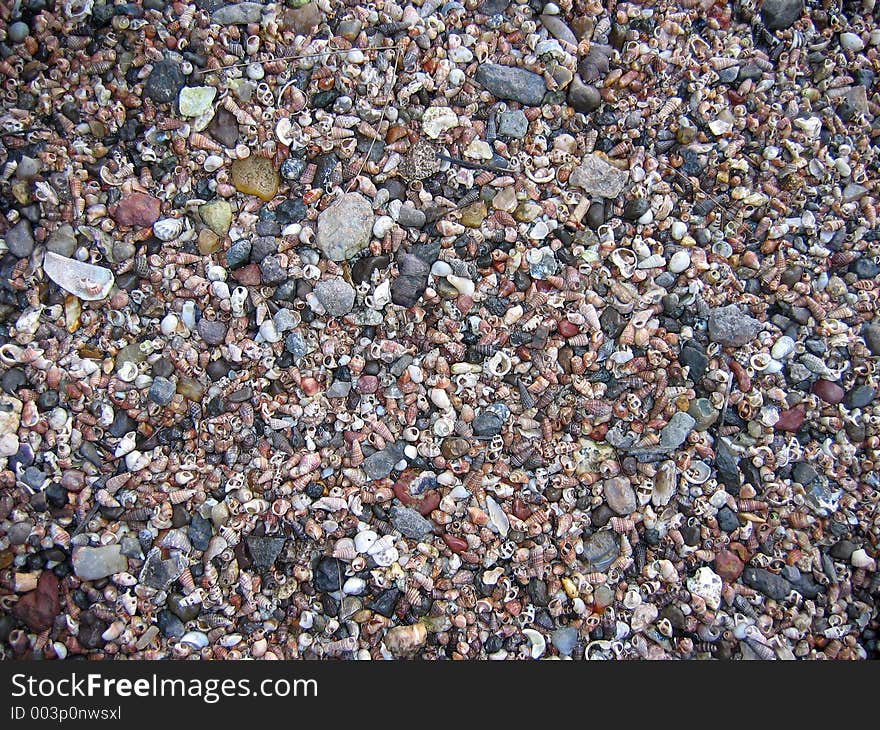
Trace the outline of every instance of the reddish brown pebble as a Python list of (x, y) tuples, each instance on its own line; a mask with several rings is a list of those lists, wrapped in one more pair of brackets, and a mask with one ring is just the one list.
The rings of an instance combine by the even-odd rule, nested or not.
[(442, 534), (442, 538), (449, 548), (455, 553), (462, 553), (468, 549), (468, 544), (466, 540), (462, 538), (446, 534)]
[(123, 226), (134, 226), (143, 227), (152, 226), (161, 215), (161, 201), (153, 196), (138, 192), (134, 192), (122, 197), (112, 212), (112, 217), (117, 224)]
[(799, 430), (805, 419), (805, 411), (797, 406), (779, 413), (779, 419), (775, 425), (776, 430), (795, 432)]
[(416, 508), (422, 515), (426, 517), (438, 507), (442, 498), (439, 493), (433, 490), (425, 493), (421, 498)]
[(357, 383), (357, 391), (361, 394), (372, 394), (377, 392), (379, 385), (379, 380), (376, 376), (370, 375), (364, 375), (359, 377)]
[(261, 274), (259, 265), (252, 263), (231, 272), (231, 276), (239, 283), (246, 286), (258, 286), (261, 282)]
[(55, 617), (60, 613), (59, 584), (58, 578), (51, 571), (42, 571), (36, 589), (28, 593), (16, 603), (13, 609), (13, 615), (27, 624), (30, 629), (36, 632), (40, 632), (51, 628)]
[(531, 516), (531, 511), (523, 501), (519, 497), (515, 497), (513, 503), (513, 514), (520, 520), (524, 521)]
[(579, 332), (579, 327), (568, 320), (561, 320), (558, 325), (558, 329), (559, 333), (562, 337), (569, 338), (576, 336)]
[(734, 552), (724, 549), (715, 554), (715, 572), (724, 580), (730, 582), (736, 581), (744, 570), (744, 564)]
[(824, 379), (819, 379), (812, 385), (812, 392), (824, 401), (833, 405), (842, 402), (845, 395), (844, 389), (835, 383)]

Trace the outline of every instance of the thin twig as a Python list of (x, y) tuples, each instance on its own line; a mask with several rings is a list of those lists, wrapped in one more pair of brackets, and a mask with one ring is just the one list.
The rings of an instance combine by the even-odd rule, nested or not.
[(397, 46), (379, 46), (365, 49), (330, 49), (319, 52), (304, 54), (298, 54), (287, 56), (279, 56), (257, 61), (249, 61), (217, 67), (210, 69), (200, 69), (196, 73), (204, 74), (232, 68), (245, 67), (250, 65), (255, 62), (262, 63), (270, 63), (280, 60), (298, 60), (319, 57), (327, 55), (336, 55), (350, 52), (352, 50), (394, 50)]

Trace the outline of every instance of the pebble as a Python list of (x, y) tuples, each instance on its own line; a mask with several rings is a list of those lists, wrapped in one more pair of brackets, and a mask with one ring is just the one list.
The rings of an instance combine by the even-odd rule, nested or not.
[(573, 172), (569, 180), (571, 184), (582, 189), (589, 194), (611, 199), (617, 198), (623, 190), (629, 177), (629, 172), (621, 170), (611, 165), (596, 154), (590, 154), (585, 156), (581, 163)]
[(7, 231), (5, 235), (5, 239), (6, 245), (10, 253), (19, 258), (26, 258), (34, 251), (35, 241), (30, 222), (26, 220), (21, 220)]
[(75, 233), (73, 227), (67, 224), (63, 224), (51, 234), (46, 244), (47, 250), (62, 256), (70, 257), (74, 254), (77, 243)]
[(28, 592), (17, 601), (12, 608), (12, 616), (25, 623), (31, 631), (38, 633), (49, 630), (53, 626), (55, 618), (61, 613), (61, 605), (59, 593), (59, 580), (54, 573), (48, 570), (41, 571), (35, 590)]
[(199, 214), (202, 220), (209, 229), (219, 236), (225, 236), (229, 231), (233, 218), (233, 213), (231, 205), (227, 201), (221, 200), (216, 200), (207, 203), (199, 207)]
[(361, 193), (346, 193), (321, 213), (318, 217), (317, 244), (324, 255), (334, 261), (344, 261), (352, 258), (369, 244), (374, 220), (373, 209)]
[(780, 601), (786, 598), (790, 593), (792, 588), (790, 583), (780, 575), (771, 572), (765, 569), (749, 566), (744, 569), (742, 576), (743, 581), (746, 585), (775, 600)]
[(154, 64), (144, 83), (144, 95), (158, 104), (165, 104), (172, 103), (178, 96), (185, 83), (185, 77), (179, 63), (169, 60), (163, 60)]
[(199, 334), (204, 341), (210, 345), (219, 345), (225, 341), (227, 330), (227, 325), (220, 321), (216, 320), (207, 320), (203, 318), (198, 321), (197, 328)]
[(178, 98), (178, 107), (181, 115), (187, 117), (198, 117), (206, 113), (211, 107), (213, 101), (217, 93), (217, 89), (211, 86), (204, 86), (200, 87), (185, 87), (180, 90)]
[(315, 294), (322, 306), (330, 316), (337, 317), (344, 316), (353, 309), (355, 298), (355, 290), (342, 278), (319, 281), (314, 290)]
[(243, 25), (260, 22), (264, 6), (260, 3), (256, 2), (243, 2), (226, 5), (223, 5), (211, 13), (211, 21), (219, 25)]
[(161, 214), (161, 201), (155, 197), (141, 192), (132, 192), (122, 197), (114, 209), (111, 209), (111, 214), (117, 225), (139, 227), (143, 228), (152, 226), (159, 218)]
[(743, 347), (753, 340), (762, 326), (759, 321), (742, 312), (737, 305), (732, 304), (727, 306), (713, 308), (709, 314), (708, 327), (709, 338), (713, 341), (718, 342), (725, 347)]
[(617, 558), (620, 553), (620, 544), (619, 539), (613, 531), (607, 530), (600, 530), (584, 540), (584, 549), (581, 558), (588, 566), (590, 571), (605, 572)]
[(345, 565), (340, 560), (329, 557), (321, 557), (314, 568), (314, 573), (312, 582), (316, 590), (326, 593), (331, 593), (341, 590), (344, 580)]
[(84, 580), (96, 580), (127, 571), (128, 567), (128, 560), (122, 553), (119, 543), (98, 547), (76, 547), (72, 553), (72, 564), (75, 575)]
[(611, 509), (618, 514), (625, 516), (635, 511), (638, 505), (635, 493), (630, 484), (628, 479), (624, 477), (615, 477), (605, 481), (603, 485), (603, 490), (606, 501)]
[(417, 540), (421, 540), (433, 533), (434, 529), (433, 524), (415, 510), (407, 507), (403, 507), (394, 505), (389, 512), (391, 524), (405, 536)]
[(529, 121), (525, 114), (522, 110), (507, 110), (498, 115), (497, 129), (499, 136), (517, 139), (523, 139), (528, 132), (529, 125)]
[(265, 201), (271, 201), (277, 193), (280, 181), (278, 173), (270, 159), (254, 155), (241, 159), (235, 160), (230, 167), (230, 176), (232, 183), (239, 192), (250, 195), (254, 195)]
[(876, 396), (876, 389), (868, 385), (861, 385), (847, 392), (844, 399), (844, 404), (848, 409), (864, 408), (872, 403)]
[(498, 98), (516, 101), (528, 106), (536, 106), (540, 105), (546, 92), (546, 85), (544, 79), (539, 75), (521, 68), (490, 63), (479, 64), (475, 77), (476, 82), (485, 88)]
[(265, 570), (270, 568), (274, 565), (286, 542), (286, 538), (282, 537), (254, 536), (248, 536), (246, 542), (249, 556), (254, 567), (261, 570)]
[(690, 255), (687, 251), (679, 250), (673, 254), (669, 261), (669, 271), (679, 274), (685, 271), (690, 267), (691, 261)]
[(583, 82), (579, 75), (575, 75), (568, 89), (568, 102), (576, 111), (584, 114), (588, 114), (598, 109), (602, 102), (598, 89), (594, 86)]
[(159, 405), (164, 406), (170, 403), (176, 391), (176, 384), (164, 377), (155, 377), (150, 387), (149, 394), (150, 400)]
[(29, 34), (30, 30), (27, 24), (21, 21), (17, 21), (8, 26), (7, 35), (9, 40), (14, 43), (19, 43), (25, 40)]
[(672, 450), (681, 446), (695, 427), (696, 423), (695, 419), (687, 413), (682, 411), (677, 411), (660, 432), (660, 438), (659, 447), (665, 450)]
[(170, 551), (169, 557), (165, 558), (159, 548), (152, 548), (147, 555), (138, 578), (139, 582), (158, 591), (166, 590), (171, 583), (179, 578), (188, 566), (188, 557), (180, 551)]

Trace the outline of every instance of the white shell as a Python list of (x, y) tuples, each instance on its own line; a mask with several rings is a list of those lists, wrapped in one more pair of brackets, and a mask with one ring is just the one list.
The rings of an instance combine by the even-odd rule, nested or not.
[(205, 633), (198, 631), (190, 631), (183, 635), (180, 640), (181, 643), (189, 644), (198, 649), (206, 647), (209, 642), (207, 635)]
[(511, 358), (500, 350), (486, 362), (486, 366), (489, 372), (495, 377), (501, 378), (508, 374), (512, 367), (512, 363)]
[(487, 509), (490, 521), (502, 538), (506, 538), (510, 526), (509, 519), (500, 506), (492, 497), (487, 495), (486, 499)]
[(691, 484), (700, 485), (706, 482), (711, 475), (711, 469), (708, 464), (702, 461), (692, 461), (688, 469), (683, 472), (683, 478)]
[(291, 120), (287, 117), (282, 117), (276, 125), (275, 130), (276, 137), (281, 144), (289, 147), (293, 141)]
[(523, 633), (529, 640), (531, 647), (530, 655), (532, 659), (538, 659), (546, 652), (546, 641), (541, 633), (533, 629), (523, 629)]
[(50, 279), (64, 290), (85, 301), (97, 301), (107, 297), (114, 284), (114, 276), (109, 269), (82, 262), (56, 254), (48, 251), (43, 258), (43, 270)]
[(445, 131), (459, 126), (458, 118), (453, 109), (446, 107), (429, 107), (424, 113), (422, 120), (422, 131), (431, 138), (436, 139)]
[(203, 167), (207, 173), (213, 172), (219, 169), (223, 166), (223, 158), (218, 155), (209, 155), (205, 160)]
[(354, 539), (354, 545), (356, 550), (360, 553), (367, 552), (370, 548), (378, 539), (378, 535), (372, 530), (364, 530), (356, 535)]
[(709, 568), (705, 566), (696, 571), (695, 575), (687, 580), (687, 587), (689, 591), (698, 595), (703, 598), (710, 609), (715, 610), (720, 606), (722, 586), (722, 578)]
[(173, 240), (179, 236), (183, 229), (183, 220), (179, 218), (165, 218), (156, 221), (153, 225), (153, 232), (157, 239), (165, 242)]
[(792, 338), (786, 335), (783, 335), (776, 341), (771, 349), (771, 356), (777, 360), (782, 360), (789, 355), (795, 350), (796, 344)]

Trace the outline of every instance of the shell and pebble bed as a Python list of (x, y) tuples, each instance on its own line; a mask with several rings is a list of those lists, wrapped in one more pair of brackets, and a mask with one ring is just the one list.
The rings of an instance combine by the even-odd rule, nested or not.
[(389, 659), (864, 659), (877, 657), (880, 404), (878, 398), (880, 229), (877, 216), (880, 26), (874, 0), (602, 3), (591, 0), (225, 3), (16, 0), (0, 13), (0, 656), (53, 659)]

